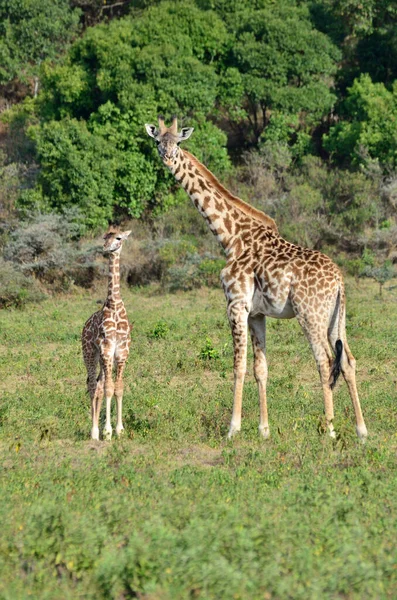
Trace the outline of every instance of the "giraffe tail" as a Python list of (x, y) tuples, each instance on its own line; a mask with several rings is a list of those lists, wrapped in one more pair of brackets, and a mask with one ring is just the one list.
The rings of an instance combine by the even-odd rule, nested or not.
[(334, 388), (339, 377), (341, 372), (341, 365), (343, 350), (343, 343), (339, 336), (340, 336), (343, 312), (343, 304), (342, 300), (343, 294), (343, 289), (339, 288), (334, 311), (331, 321), (331, 328), (337, 319), (338, 334), (338, 338), (335, 343), (335, 357), (331, 369), (330, 379), (329, 383), (331, 390)]
[(341, 372), (341, 362), (343, 350), (343, 345), (342, 340), (338, 339), (335, 344), (335, 358), (331, 369), (330, 382), (330, 386), (331, 390), (334, 388), (339, 377)]

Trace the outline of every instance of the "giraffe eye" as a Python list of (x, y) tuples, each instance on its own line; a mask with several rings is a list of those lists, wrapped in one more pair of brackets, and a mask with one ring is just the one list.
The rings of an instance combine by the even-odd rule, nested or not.
[(122, 238), (120, 237), (115, 237), (117, 238), (115, 239), (120, 241)]

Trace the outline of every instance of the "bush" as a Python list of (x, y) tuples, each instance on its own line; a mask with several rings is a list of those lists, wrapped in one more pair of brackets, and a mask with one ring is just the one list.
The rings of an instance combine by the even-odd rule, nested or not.
[(379, 285), (379, 296), (382, 297), (383, 288), (385, 283), (397, 275), (396, 274), (392, 263), (390, 260), (386, 260), (381, 264), (377, 266), (366, 266), (363, 271), (361, 275), (374, 279)]
[(203, 360), (211, 360), (216, 359), (220, 357), (220, 353), (219, 352), (213, 345), (213, 343), (211, 339), (207, 337), (204, 345), (201, 349), (199, 353), (199, 357)]
[(41, 290), (34, 278), (24, 275), (19, 268), (9, 262), (7, 262), (0, 258), (0, 308), (21, 308), (30, 302), (38, 302), (45, 298), (45, 294)]
[(66, 291), (77, 279), (79, 285), (90, 286), (93, 279), (94, 259), (100, 248), (96, 246), (80, 250), (77, 242), (85, 228), (81, 225), (79, 212), (72, 211), (63, 215), (50, 214), (44, 215), (35, 215), (30, 221), (22, 221), (16, 229), (11, 232), (3, 252), (5, 260), (16, 265), (21, 273), (28, 277), (32, 275), (53, 291)]
[(165, 274), (164, 281), (165, 288), (171, 291), (184, 290), (189, 290), (201, 287), (204, 285), (216, 287), (220, 287), (220, 272), (226, 263), (225, 259), (219, 258), (208, 253), (201, 255), (197, 253), (188, 254), (184, 257), (182, 261), (168, 268)]

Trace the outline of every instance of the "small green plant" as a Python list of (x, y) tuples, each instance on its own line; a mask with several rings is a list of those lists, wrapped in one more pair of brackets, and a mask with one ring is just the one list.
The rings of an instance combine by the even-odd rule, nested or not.
[(201, 349), (199, 353), (199, 357), (203, 360), (210, 360), (217, 359), (221, 356), (220, 355), (219, 351), (215, 348), (214, 347), (212, 342), (210, 338), (207, 337), (204, 345)]
[(161, 319), (155, 324), (155, 325), (148, 333), (148, 337), (152, 339), (164, 339), (167, 337), (170, 330), (169, 326), (165, 320)]

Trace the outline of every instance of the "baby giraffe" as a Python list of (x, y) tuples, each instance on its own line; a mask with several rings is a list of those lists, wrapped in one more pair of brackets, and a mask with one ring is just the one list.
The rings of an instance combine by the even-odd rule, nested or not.
[[(117, 405), (117, 419), (116, 432), (118, 436), (124, 430), (122, 422), (123, 373), (129, 353), (131, 328), (124, 305), (120, 295), (120, 274), (119, 269), (122, 246), (123, 241), (130, 235), (131, 231), (121, 232), (111, 228), (104, 236), (104, 253), (109, 255), (108, 295), (102, 309), (94, 313), (85, 323), (82, 334), (82, 340), (83, 356), (87, 371), (87, 383), (91, 401), (92, 427), (91, 434), (92, 440), (99, 440), (99, 418), (104, 392), (106, 399), (106, 422), (103, 434), (104, 439), (111, 440), (112, 430), (110, 414), (112, 397), (115, 393)], [(114, 362), (116, 367), (116, 380), (113, 384), (112, 372)], [(100, 369), (98, 375), (97, 371), (98, 361)]]

